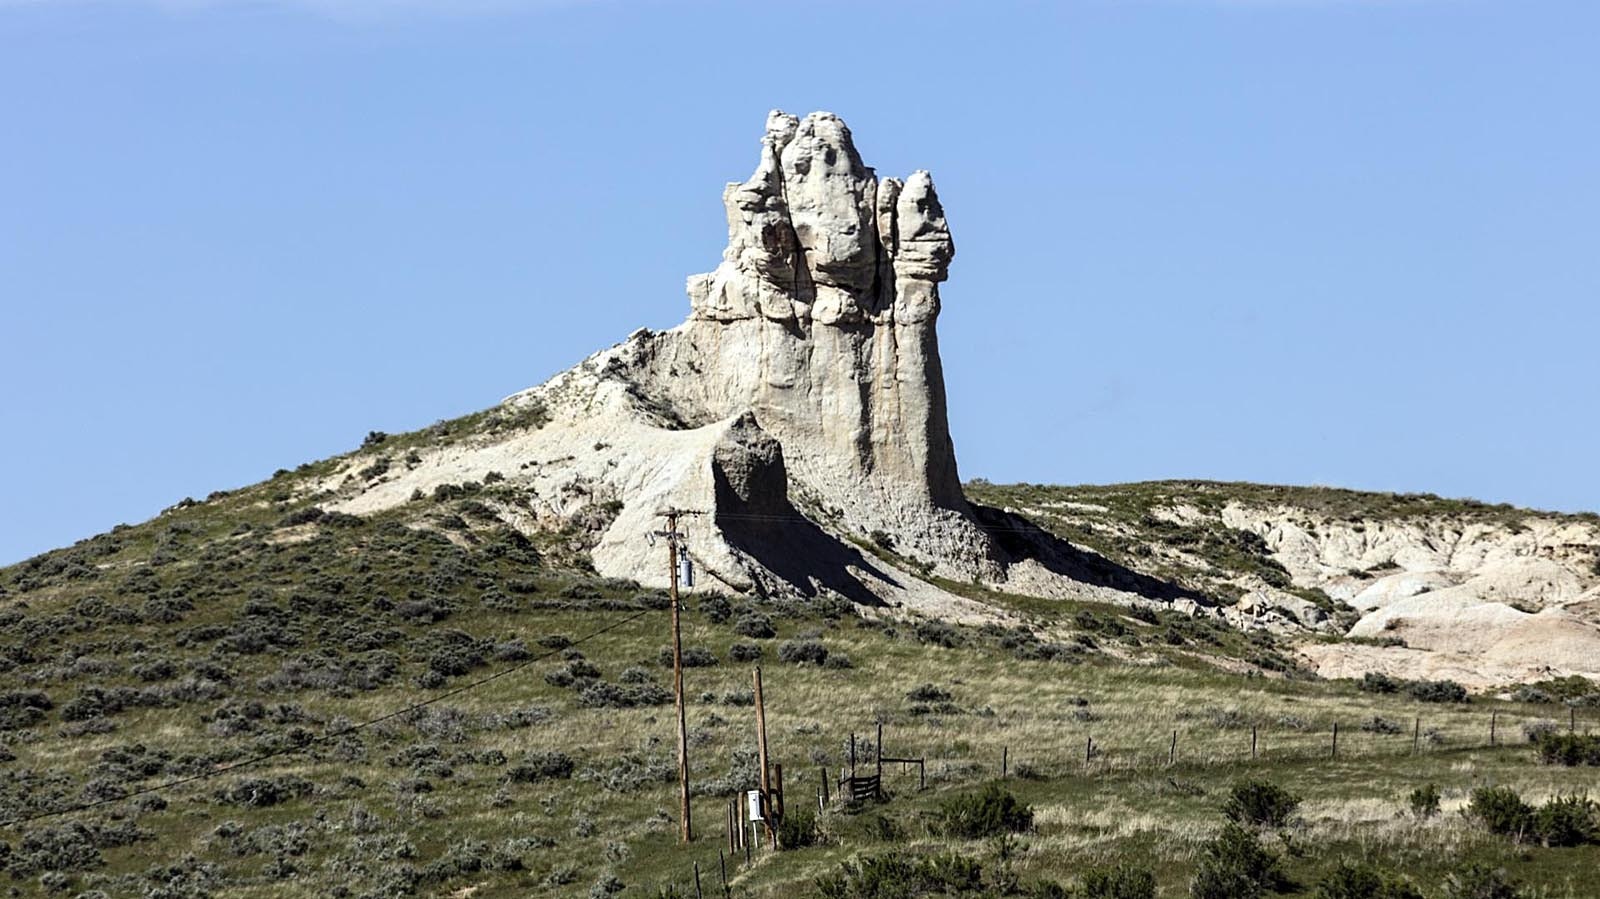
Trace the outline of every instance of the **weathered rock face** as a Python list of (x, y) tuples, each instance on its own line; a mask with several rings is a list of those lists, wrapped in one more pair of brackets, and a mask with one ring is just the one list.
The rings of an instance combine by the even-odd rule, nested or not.
[(904, 181), (879, 178), (862, 162), (845, 123), (827, 112), (800, 119), (777, 111), (769, 116), (757, 168), (749, 179), (724, 190), (729, 242), (715, 271), (688, 278), (691, 317), (678, 329), (641, 338), (615, 369), (655, 405), (670, 409), (692, 426), (748, 413), (782, 445), (790, 474), (808, 497), (858, 531), (884, 530), (931, 557), (955, 555), (967, 569), (986, 564), (987, 542), (968, 522), (950, 435), (936, 331), (940, 285), (955, 250), (931, 176), (919, 170)]

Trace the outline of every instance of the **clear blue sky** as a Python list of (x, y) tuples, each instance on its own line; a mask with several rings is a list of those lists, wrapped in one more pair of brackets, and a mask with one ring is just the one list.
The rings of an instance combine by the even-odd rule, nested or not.
[(369, 429), (401, 431), (487, 406), (643, 326), (670, 327), (685, 315), (684, 276), (714, 267), (725, 238), (719, 190), (752, 170), (765, 111), (831, 109), (850, 122), (865, 158), (884, 175), (932, 169), (959, 245), (941, 325), (954, 435), (964, 477), (1070, 483), (1197, 477), (1425, 491), (1567, 510), (1598, 509), (1596, 390), (1600, 385), (1600, 4), (1589, 0), (1111, 0), (1047, 3), (540, 2), (536, 0), (0, 0), (0, 564), (153, 514), (165, 505), (354, 447)]

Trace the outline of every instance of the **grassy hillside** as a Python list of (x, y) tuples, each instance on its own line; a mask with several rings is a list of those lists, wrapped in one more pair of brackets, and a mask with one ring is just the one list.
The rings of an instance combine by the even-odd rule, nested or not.
[[(1059, 895), (1098, 867), (1124, 862), (1153, 873), (1162, 896), (1185, 896), (1233, 783), (1262, 777), (1304, 797), (1292, 822), (1260, 838), (1283, 867), (1282, 895), (1310, 896), (1343, 859), (1405, 872), (1428, 897), (1444, 895), (1444, 878), (1473, 859), (1491, 862), (1554, 898), (1593, 895), (1580, 872), (1600, 864), (1600, 848), (1515, 844), (1457, 813), (1474, 787), (1509, 785), (1531, 800), (1594, 789), (1599, 768), (1538, 765), (1524, 729), (1569, 715), (1566, 707), (1489, 700), (1444, 704), (1305, 677), (1271, 635), (1245, 635), (1206, 619), (963, 591), (1025, 613), (1025, 628), (959, 628), (939, 622), (864, 616), (843, 604), (760, 601), (709, 594), (686, 598), (688, 709), (699, 841), (676, 846), (675, 754), (664, 595), (592, 575), (584, 551), (612, 507), (558, 531), (523, 537), (496, 518), (505, 484), (463, 484), (369, 519), (318, 512), (325, 462), (193, 504), (0, 571), (0, 859), (15, 895), (188, 897), (693, 895), (692, 866), (699, 862), (707, 895), (717, 895), (725, 803), (756, 781), (750, 669), (763, 665), (773, 758), (784, 765), (791, 810), (811, 808), (822, 768), (837, 774), (854, 731), (865, 763), (880, 721), (891, 753), (927, 757), (928, 786), (891, 769), (888, 802), (822, 812), (812, 846), (729, 862), (737, 896), (920, 894), (871, 892), (867, 877), (822, 882), (850, 859), (950, 854), (923, 887), (961, 894)], [(1005, 788), (1032, 809), (1032, 827), (1004, 839), (951, 834), (941, 809), (999, 778), (1002, 752), (1009, 761)], [(369, 445), (396, 466), (414, 441), (455, 440), (480, 428), (538, 426), (483, 418)], [(1119, 515), (1136, 515), (1152, 485), (1072, 489)], [(1411, 790), (1438, 785), (1445, 814), (1419, 821), (1406, 810)], [(1216, 552), (1244, 567), (1260, 561), (1224, 536)], [(1002, 506), (1000, 491), (1040, 489), (978, 486), (979, 499)]]

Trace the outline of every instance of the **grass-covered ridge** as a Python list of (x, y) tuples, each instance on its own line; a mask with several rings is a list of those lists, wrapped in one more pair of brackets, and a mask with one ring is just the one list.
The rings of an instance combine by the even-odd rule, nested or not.
[[(856, 890), (841, 864), (892, 855), (923, 860), (988, 895), (1099, 883), (1089, 873), (1121, 864), (1149, 873), (1161, 896), (1184, 896), (1221, 828), (1228, 792), (1244, 777), (1268, 780), (1303, 798), (1292, 821), (1260, 838), (1282, 864), (1286, 895), (1315, 895), (1318, 884), (1351, 859), (1405, 873), (1430, 898), (1468, 861), (1484, 861), (1557, 897), (1586, 895), (1573, 872), (1600, 862), (1596, 847), (1517, 844), (1459, 813), (1483, 785), (1510, 786), (1531, 804), (1594, 787), (1594, 768), (1539, 762), (1569, 756), (1527, 742), (1566, 723), (1566, 705), (1590, 694), (1568, 683), (1515, 702), (1428, 703), (1408, 691), (1378, 692), (1303, 677), (1279, 639), (1165, 611), (1030, 600), (969, 585), (946, 585), (1020, 614), (1024, 627), (963, 628), (936, 621), (866, 617), (846, 605), (692, 595), (686, 600), (685, 643), (699, 842), (677, 848), (665, 597), (588, 571), (584, 549), (604, 517), (529, 536), (508, 528), (495, 509), (518, 498), (504, 481), (455, 485), (369, 518), (316, 511), (330, 477), (353, 463), (405, 465), (408, 446), (475, 436), (496, 425), (486, 416), (410, 435), (375, 437), (355, 456), (313, 464), (0, 571), (0, 822), (99, 802), (93, 809), (0, 828), (5, 881), (22, 895), (193, 896), (524, 896), (691, 895), (693, 863), (715, 896), (724, 802), (756, 781), (749, 669), (763, 664), (774, 759), (785, 766), (790, 807), (808, 807), (822, 767), (836, 774), (853, 731), (868, 762), (876, 722), (883, 721), (890, 752), (928, 758), (929, 790), (892, 768), (888, 804), (822, 812), (813, 845), (730, 867), (736, 896), (812, 895), (823, 883)], [(951, 827), (947, 812), (997, 778), (1003, 750), (1012, 774), (1003, 788), (1032, 811), (1028, 825), (1000, 840)], [(357, 725), (503, 671), (508, 675), (370, 728)], [(1436, 784), (1445, 812), (1419, 821), (1409, 810), (1412, 791)], [(168, 781), (197, 777), (179, 787), (121, 798)], [(1329, 758), (1333, 725), (1340, 725), (1339, 758)], [(210, 776), (263, 753), (262, 764)], [(1487, 747), (1491, 714), (1500, 746)]]

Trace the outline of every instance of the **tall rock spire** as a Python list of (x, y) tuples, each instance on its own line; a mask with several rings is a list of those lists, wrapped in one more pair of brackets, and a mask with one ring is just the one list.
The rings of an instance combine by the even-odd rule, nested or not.
[(940, 304), (938, 286), (946, 277), (955, 248), (930, 174), (881, 179), (861, 159), (847, 125), (832, 113), (818, 112), (799, 119), (776, 110), (769, 115), (756, 170), (746, 181), (729, 184), (724, 193), (729, 243), (716, 270), (687, 280), (692, 311), (679, 348), (664, 355), (681, 375), (669, 387), (678, 407), (697, 410), (689, 418), (714, 421), (748, 411), (783, 445), (790, 472), (818, 497), (861, 527), (893, 528), (925, 521), (930, 510), (965, 511), (948, 425), (935, 326)]

